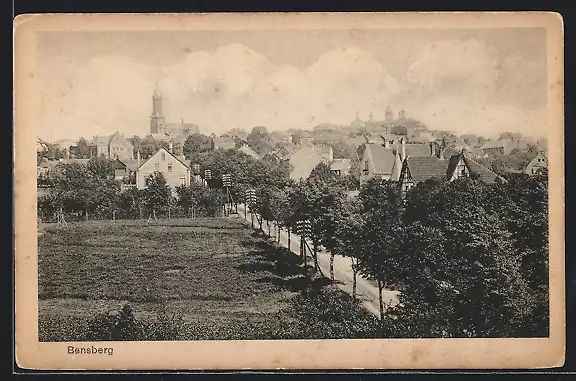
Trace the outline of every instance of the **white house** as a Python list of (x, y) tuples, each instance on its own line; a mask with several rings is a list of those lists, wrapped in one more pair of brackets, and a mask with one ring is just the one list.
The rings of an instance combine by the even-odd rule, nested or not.
[(153, 176), (155, 172), (159, 172), (163, 174), (167, 183), (175, 193), (175, 188), (181, 185), (189, 186), (191, 181), (191, 169), (186, 163), (165, 149), (162, 148), (142, 164), (136, 171), (136, 186), (138, 189), (142, 189), (146, 188), (148, 179)]

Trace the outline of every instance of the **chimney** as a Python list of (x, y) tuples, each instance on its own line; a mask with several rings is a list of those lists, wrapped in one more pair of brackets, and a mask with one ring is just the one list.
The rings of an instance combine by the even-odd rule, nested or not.
[(173, 153), (173, 144), (171, 141), (169, 144), (169, 151), (172, 155)]
[(137, 166), (140, 167), (141, 158), (140, 151), (138, 148), (137, 153)]
[(401, 140), (401, 159), (403, 162), (406, 158), (406, 149), (405, 140), (403, 137)]

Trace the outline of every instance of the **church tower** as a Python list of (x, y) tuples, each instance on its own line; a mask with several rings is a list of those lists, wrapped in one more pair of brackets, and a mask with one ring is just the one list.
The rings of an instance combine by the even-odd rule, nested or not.
[(388, 121), (392, 121), (393, 119), (393, 112), (389, 104), (385, 112), (385, 120)]
[(150, 119), (150, 133), (159, 133), (161, 129), (165, 124), (165, 120), (162, 109), (162, 96), (159, 89), (157, 81), (156, 86), (152, 99), (153, 107), (152, 113)]

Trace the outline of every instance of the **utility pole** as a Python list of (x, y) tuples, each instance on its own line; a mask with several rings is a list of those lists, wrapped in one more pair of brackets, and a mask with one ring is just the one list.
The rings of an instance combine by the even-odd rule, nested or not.
[(208, 180), (210, 180), (212, 179), (212, 175), (211, 170), (207, 169), (204, 172), (204, 180), (205, 186), (208, 186)]
[(225, 213), (227, 217), (231, 214), (233, 201), (230, 191), (231, 181), (231, 175), (229, 174), (226, 174), (222, 175), (222, 183), (225, 188), (226, 188), (227, 200), (224, 207)]
[(250, 189), (246, 190), (246, 210), (249, 206), (250, 210), (251, 218), (251, 225), (253, 229), (254, 227), (254, 209), (256, 201), (256, 194), (254, 189), (250, 188)]

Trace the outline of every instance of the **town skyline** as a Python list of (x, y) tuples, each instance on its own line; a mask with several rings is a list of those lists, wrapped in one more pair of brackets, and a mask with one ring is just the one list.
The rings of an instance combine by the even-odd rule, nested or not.
[[(347, 126), (357, 114), (365, 121), (371, 112), (376, 120), (383, 120), (386, 107), (390, 104), (396, 113), (403, 108), (409, 117), (420, 121), (433, 130), (451, 131), (456, 134), (471, 133), (490, 138), (505, 132), (516, 132), (537, 138), (546, 136), (546, 64), (543, 53), (546, 49), (544, 29), (511, 29), (434, 31), (427, 37), (403, 30), (348, 33), (327, 32), (305, 33), (293, 31), (275, 32), (268, 39), (245, 32), (235, 36), (220, 31), (213, 36), (198, 32), (181, 33), (175, 36), (140, 33), (124, 34), (120, 39), (112, 32), (78, 36), (64, 33), (43, 33), (40, 48), (43, 63), (39, 72), (42, 94), (42, 108), (38, 135), (45, 140), (72, 139), (94, 135), (109, 135), (118, 130), (129, 136), (145, 136), (148, 131), (154, 89), (157, 81), (164, 97), (164, 111), (170, 121), (184, 121), (198, 125), (201, 133), (219, 135), (233, 128), (249, 131), (256, 126), (265, 126), (270, 131), (297, 129), (307, 130), (324, 123)], [(297, 44), (306, 38), (306, 48), (299, 49)]]

